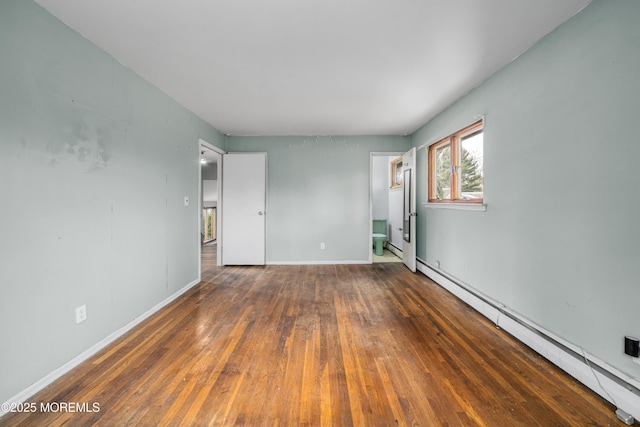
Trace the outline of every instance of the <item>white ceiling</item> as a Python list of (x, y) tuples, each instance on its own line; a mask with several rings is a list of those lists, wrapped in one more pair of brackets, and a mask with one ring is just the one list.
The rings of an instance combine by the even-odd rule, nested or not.
[(223, 133), (235, 135), (399, 135), (411, 133), (587, 5), (589, 0), (155, 0), (35, 0), (44, 8)]

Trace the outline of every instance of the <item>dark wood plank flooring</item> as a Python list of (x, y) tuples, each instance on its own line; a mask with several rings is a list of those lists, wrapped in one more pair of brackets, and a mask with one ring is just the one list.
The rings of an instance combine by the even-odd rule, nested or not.
[(203, 247), (203, 281), (166, 308), (33, 397), (29, 402), (99, 402), (100, 412), (10, 414), (0, 419), (0, 426), (89, 425), (116, 426), (132, 425), (363, 426), (596, 426), (619, 425), (613, 407), (419, 273), (413, 275), (401, 264), (241, 267), (215, 267), (215, 246)]

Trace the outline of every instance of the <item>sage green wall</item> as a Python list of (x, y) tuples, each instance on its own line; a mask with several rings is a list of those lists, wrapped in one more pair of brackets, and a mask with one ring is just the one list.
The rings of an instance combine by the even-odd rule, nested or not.
[[(4, 402), (198, 278), (198, 201), (199, 138), (223, 147), (225, 137), (29, 0), (2, 0), (0, 7), (0, 221), (0, 402)], [(88, 320), (76, 326), (75, 307), (87, 305)], [(183, 196), (191, 197), (191, 206), (183, 207)]]
[[(623, 354), (623, 336), (640, 336), (640, 221), (639, 176), (640, 142), (637, 129), (640, 119), (640, 3), (636, 0), (597, 0), (588, 7), (411, 136), (415, 147), (433, 142), (474, 121), (474, 113), (486, 114), (484, 145), (485, 199), (488, 206), (486, 213), (420, 208), (418, 256), (432, 266), (439, 260), (443, 270), (631, 376), (640, 378), (640, 367)], [(422, 203), (426, 196), (426, 167), (425, 148), (418, 156)]]
[[(370, 248), (369, 200), (370, 188), (370, 152), (384, 152), (405, 151), (409, 149), (410, 138), (397, 136), (319, 137), (227, 137), (227, 151), (232, 152), (266, 152), (268, 157), (267, 256), (267, 263), (368, 261)], [(320, 242), (325, 242), (326, 250), (320, 250)]]

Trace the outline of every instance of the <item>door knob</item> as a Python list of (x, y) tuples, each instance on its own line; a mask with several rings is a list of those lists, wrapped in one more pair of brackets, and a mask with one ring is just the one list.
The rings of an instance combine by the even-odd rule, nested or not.
[(258, 214), (259, 215), (261, 216), (265, 214), (264, 213), (263, 211), (259, 211)]

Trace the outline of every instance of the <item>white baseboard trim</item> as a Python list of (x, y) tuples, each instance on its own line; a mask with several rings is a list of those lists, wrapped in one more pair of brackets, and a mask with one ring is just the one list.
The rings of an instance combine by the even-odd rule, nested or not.
[(371, 264), (370, 260), (317, 260), (315, 261), (267, 261), (265, 265), (330, 265), (353, 264)]
[(389, 241), (386, 248), (395, 255), (402, 259), (403, 256), (403, 251), (391, 243)]
[[(112, 333), (80, 354), (34, 383), (5, 402), (10, 406), (24, 402), (30, 397), (44, 388), (88, 359), (99, 351), (113, 342), (158, 311), (163, 308), (196, 285), (201, 282), (200, 277), (179, 290), (164, 300), (154, 306), (127, 324)], [(0, 409), (0, 418), (8, 412), (2, 409), (8, 405), (3, 405)]]
[(513, 336), (563, 370), (609, 402), (633, 416), (636, 420), (640, 420), (640, 382), (610, 366), (605, 362), (586, 352), (580, 347), (568, 342), (527, 319), (514, 312), (502, 304), (474, 290), (469, 289), (449, 278), (443, 272), (439, 272), (434, 266), (427, 265), (424, 261), (420, 260), (417, 264), (417, 269), (445, 289), (472, 307), (477, 311), (492, 321), (498, 327), (506, 331)]

